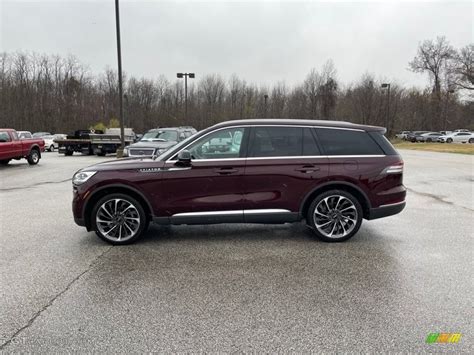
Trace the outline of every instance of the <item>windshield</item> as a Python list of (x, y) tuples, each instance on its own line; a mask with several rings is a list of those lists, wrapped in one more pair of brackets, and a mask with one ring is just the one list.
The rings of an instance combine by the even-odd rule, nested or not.
[(161, 130), (157, 131), (154, 131), (145, 133), (143, 137), (142, 136), (141, 141), (149, 141), (153, 140), (164, 141), (178, 141), (178, 132), (174, 130)]

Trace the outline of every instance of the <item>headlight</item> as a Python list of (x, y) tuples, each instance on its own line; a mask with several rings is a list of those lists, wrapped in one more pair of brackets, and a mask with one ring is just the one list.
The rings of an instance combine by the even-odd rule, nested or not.
[(72, 181), (74, 185), (80, 185), (87, 181), (89, 179), (95, 174), (96, 174), (96, 171), (89, 171), (85, 172), (79, 171), (73, 177)]

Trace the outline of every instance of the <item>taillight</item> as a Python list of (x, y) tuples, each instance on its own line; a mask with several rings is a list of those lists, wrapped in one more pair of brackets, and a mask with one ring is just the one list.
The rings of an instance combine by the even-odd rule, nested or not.
[(402, 162), (386, 167), (383, 171), (383, 173), (390, 174), (402, 174), (403, 172), (404, 163)]

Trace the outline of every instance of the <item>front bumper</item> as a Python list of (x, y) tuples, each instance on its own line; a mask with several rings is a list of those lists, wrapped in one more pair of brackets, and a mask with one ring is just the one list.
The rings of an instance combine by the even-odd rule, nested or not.
[(405, 207), (407, 202), (403, 201), (401, 202), (387, 205), (383, 205), (379, 207), (370, 209), (368, 218), (366, 219), (371, 220), (386, 217), (400, 213)]

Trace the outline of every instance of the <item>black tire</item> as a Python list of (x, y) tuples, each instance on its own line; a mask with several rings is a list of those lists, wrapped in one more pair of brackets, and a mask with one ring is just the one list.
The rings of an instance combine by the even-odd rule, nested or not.
[[(120, 193), (114, 193), (103, 197), (94, 205), (91, 214), (91, 225), (98, 237), (107, 242), (114, 245), (121, 245), (130, 244), (139, 239), (148, 228), (149, 221), (142, 204), (129, 195)], [(114, 200), (124, 201), (135, 208), (134, 209), (128, 208), (128, 213), (132, 213), (133, 217), (129, 217), (130, 219), (139, 218), (139, 221), (131, 222), (132, 229), (134, 227), (133, 223), (138, 223), (135, 233), (129, 237), (125, 238), (118, 238), (116, 232), (120, 230), (120, 236), (122, 230), (110, 227), (109, 231), (105, 231), (105, 228), (109, 228), (110, 224), (111, 224), (121, 227), (119, 221), (115, 222), (104, 213), (100, 211), (102, 206), (105, 206), (106, 210), (110, 212), (114, 212), (110, 208), (114, 206)], [(107, 222), (100, 226), (97, 220), (98, 216), (100, 220), (110, 220), (113, 222)], [(123, 202), (119, 202), (117, 209), (118, 211), (123, 206), (129, 206)], [(124, 226), (123, 229), (126, 234), (127, 230)], [(119, 212), (116, 218), (120, 219)], [(109, 236), (108, 233), (112, 230), (114, 230)], [(125, 223), (123, 218), (121, 224)]]
[(430, 139), (429, 137), (426, 141), (427, 143), (431, 143), (432, 141), (431, 137)]
[(49, 150), (50, 152), (54, 152), (55, 149), (54, 145), (51, 145), (49, 148)]
[[(347, 240), (354, 236), (361, 226), (363, 215), (362, 207), (359, 201), (350, 193), (342, 190), (330, 190), (318, 195), (310, 205), (306, 219), (307, 223), (310, 227), (317, 238), (325, 242), (342, 242)], [(320, 213), (316, 214), (316, 208), (323, 213), (326, 208), (328, 215)], [(334, 232), (342, 235), (328, 236), (328, 234), (333, 235)], [(316, 224), (318, 218), (319, 225)], [(327, 216), (331, 218), (321, 217)]]
[(97, 156), (101, 156), (101, 157), (106, 155), (107, 154), (103, 152), (99, 152), (98, 154), (97, 152)]
[(65, 156), (72, 156), (74, 152), (74, 150), (69, 148), (70, 147), (66, 147), (66, 149), (64, 153)]
[(5, 159), (7, 160), (2, 160), (1, 159), (0, 164), (5, 166), (8, 165), (11, 159)]
[(34, 148), (30, 150), (30, 152), (28, 156), (27, 155), (27, 160), (30, 165), (35, 165), (39, 162), (40, 158), (40, 153), (38, 149)]
[(474, 138), (470, 138), (468, 142), (472, 144), (473, 142), (474, 144)]
[(448, 138), (446, 141), (446, 143), (452, 143), (453, 141), (453, 139), (452, 138)]

